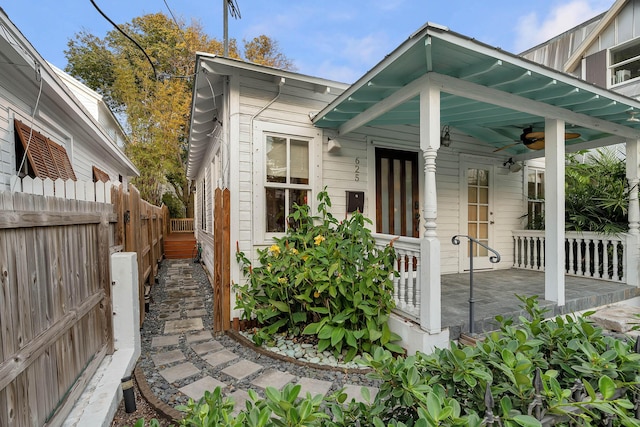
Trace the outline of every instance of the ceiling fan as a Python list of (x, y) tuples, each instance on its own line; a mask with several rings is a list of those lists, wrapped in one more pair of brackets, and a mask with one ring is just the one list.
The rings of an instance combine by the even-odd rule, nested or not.
[[(545, 145), (545, 133), (541, 131), (534, 132), (532, 126), (527, 127), (529, 128), (524, 128), (522, 131), (519, 142), (504, 146), (493, 151), (496, 152), (515, 146), (521, 143), (529, 149), (534, 150), (539, 150), (544, 149)], [(565, 140), (574, 139), (580, 137), (580, 133), (571, 133), (567, 132), (565, 135)]]

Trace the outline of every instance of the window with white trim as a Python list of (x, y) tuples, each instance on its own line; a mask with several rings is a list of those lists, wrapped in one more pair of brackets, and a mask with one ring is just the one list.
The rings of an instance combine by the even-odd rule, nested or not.
[(610, 80), (612, 85), (623, 83), (636, 78), (640, 77), (640, 37), (628, 43), (610, 49), (609, 62)]
[(544, 169), (528, 167), (527, 200), (527, 229), (532, 229), (537, 230), (544, 229)]
[(265, 191), (265, 233), (284, 233), (288, 227), (287, 218), (293, 211), (294, 204), (307, 205), (311, 191), (310, 154), (310, 140), (304, 138), (264, 133), (265, 153), (264, 183)]
[(200, 213), (201, 229), (205, 232), (207, 229), (207, 202), (206, 204), (207, 197), (206, 192), (207, 188), (206, 183), (206, 179), (203, 179), (201, 183), (201, 188), (199, 200), (200, 202)]

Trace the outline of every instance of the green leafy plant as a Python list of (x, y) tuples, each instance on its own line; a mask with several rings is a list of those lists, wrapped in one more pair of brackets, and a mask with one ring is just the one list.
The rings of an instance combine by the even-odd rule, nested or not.
[(206, 391), (203, 397), (197, 402), (190, 398), (187, 405), (180, 405), (175, 408), (186, 413), (185, 417), (180, 422), (180, 426), (189, 427), (237, 426), (242, 425), (236, 423), (234, 418), (231, 414), (234, 407), (234, 402), (229, 398), (225, 398), (220, 387), (216, 387), (213, 391)]
[(160, 427), (160, 425), (159, 421), (155, 418), (151, 419), (148, 424), (146, 423), (144, 418), (139, 418), (134, 425), (134, 427), (146, 427), (144, 426), (153, 427)]
[(317, 337), (319, 351), (330, 349), (337, 355), (343, 353), (346, 361), (352, 360), (359, 351), (370, 352), (378, 345), (402, 354), (403, 349), (393, 342), (400, 338), (389, 330), (387, 321), (394, 305), (392, 277), (395, 273), (396, 256), (393, 247), (378, 248), (367, 225), (372, 222), (357, 212), (340, 223), (328, 212), (331, 202), (326, 190), (318, 194), (318, 217), (310, 216), (309, 207), (295, 205), (289, 220), (290, 226), (285, 236), (277, 239), (269, 248), (258, 250), (259, 266), (253, 267), (243, 252), (237, 250), (237, 259), (248, 279), (247, 283), (236, 287), (238, 308), (242, 309), (244, 318), (256, 318), (261, 327), (253, 336), (257, 345), (270, 340), (276, 332), (285, 330), (294, 335), (308, 334)]
[[(407, 358), (395, 357), (380, 348), (372, 356), (365, 355), (367, 365), (372, 368), (372, 377), (382, 381), (372, 408), (361, 408), (360, 412), (372, 411), (384, 422), (394, 421), (406, 425), (468, 425), (458, 423), (462, 419), (471, 425), (490, 409), (505, 426), (541, 426), (540, 422), (534, 416), (536, 406), (542, 415), (549, 414), (563, 417), (580, 425), (605, 425), (613, 415), (612, 425), (637, 425), (631, 397), (640, 395), (640, 355), (633, 350), (634, 344), (605, 335), (601, 329), (588, 321), (590, 313), (580, 316), (560, 316), (545, 320), (546, 309), (539, 307), (536, 297), (520, 297), (526, 315), (519, 317), (520, 325), (515, 326), (512, 319), (497, 318), (501, 326), (500, 330), (490, 334), (475, 346), (460, 346), (452, 342), (449, 348), (439, 349), (428, 355), (419, 352)], [(455, 400), (461, 408), (460, 416), (456, 415), (455, 404), (440, 397), (435, 400), (442, 403), (441, 413), (453, 415), (445, 421), (427, 420), (423, 423), (425, 404), (430, 393), (440, 396), (439, 387), (444, 388), (446, 398)], [(487, 391), (496, 405), (487, 407)], [(541, 383), (536, 387), (536, 372), (541, 372)]]
[(627, 212), (629, 187), (627, 183), (625, 161), (620, 159), (612, 150), (598, 149), (595, 155), (589, 155), (584, 151), (567, 156), (567, 163), (565, 175), (566, 189), (565, 203), (566, 207), (566, 229), (573, 231), (589, 231), (610, 234), (626, 232), (628, 228)]
[(304, 397), (299, 396), (301, 386), (288, 384), (281, 391), (269, 386), (265, 390), (265, 398), (260, 398), (254, 390), (248, 390), (249, 398), (244, 409), (235, 416), (233, 415), (234, 403), (228, 398), (223, 397), (221, 388), (217, 387), (213, 392), (206, 391), (203, 397), (197, 403), (191, 398), (187, 405), (177, 407), (185, 413), (185, 417), (180, 421), (180, 425), (186, 427), (306, 427), (322, 426), (329, 417), (320, 407), (323, 400), (322, 394), (312, 397), (308, 394)]

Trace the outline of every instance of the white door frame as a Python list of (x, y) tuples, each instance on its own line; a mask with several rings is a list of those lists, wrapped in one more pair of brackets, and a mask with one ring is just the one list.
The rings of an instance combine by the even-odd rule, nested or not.
[[(473, 155), (460, 154), (459, 189), (460, 216), (459, 231), (459, 235), (468, 235), (468, 204), (467, 175), (468, 169), (472, 168), (488, 170), (489, 174), (488, 211), (489, 211), (488, 222), (488, 244), (491, 248), (494, 243), (495, 211), (495, 182), (496, 168), (495, 159)], [(459, 272), (469, 271), (468, 243), (468, 239), (462, 239), (459, 248)], [(474, 270), (481, 270), (494, 269), (496, 265), (489, 261), (490, 252), (486, 257), (474, 257)], [(475, 244), (474, 249), (474, 254), (478, 254), (479, 246)]]

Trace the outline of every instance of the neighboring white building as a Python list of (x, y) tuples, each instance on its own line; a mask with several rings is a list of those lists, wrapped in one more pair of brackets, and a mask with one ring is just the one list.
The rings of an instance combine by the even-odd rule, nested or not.
[(609, 10), (537, 46), (531, 48), (521, 54), (525, 58), (560, 71), (566, 72), (591, 83), (633, 98), (640, 98), (640, 0), (616, 0)]
[[(0, 130), (0, 190), (21, 191), (16, 176), (26, 176), (56, 179), (60, 178), (88, 182), (99, 180), (122, 181), (126, 186), (129, 178), (140, 174), (119, 146), (125, 136), (106, 111), (103, 102), (95, 97), (88, 88), (66, 76), (46, 62), (0, 8)], [(25, 157), (25, 148), (28, 144), (29, 148)]]
[(71, 90), (74, 95), (91, 115), (102, 126), (112, 143), (121, 149), (123, 149), (128, 138), (118, 119), (113, 112), (107, 105), (101, 95), (68, 74), (51, 64), (49, 64), (54, 71)]

